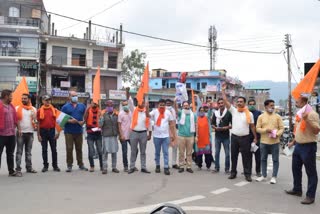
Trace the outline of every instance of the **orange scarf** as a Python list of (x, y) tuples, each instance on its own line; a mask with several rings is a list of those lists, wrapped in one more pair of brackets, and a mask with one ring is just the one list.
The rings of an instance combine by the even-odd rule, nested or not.
[(56, 117), (56, 111), (54, 107), (50, 104), (47, 108), (45, 105), (42, 105), (40, 109), (39, 108), (40, 113), (39, 111), (40, 115), (40, 118), (41, 120), (44, 119), (45, 114), (44, 116), (44, 110), (47, 109), (51, 109), (54, 117)]
[(30, 110), (34, 111), (32, 105), (28, 104), (29, 105), (22, 105), (18, 106), (17, 113), (17, 118), (19, 121), (22, 120), (23, 115), (23, 111), (22, 111), (23, 109)]
[(160, 113), (157, 120), (156, 124), (157, 126), (161, 126), (161, 120), (165, 118), (164, 111), (165, 113), (165, 108), (158, 108), (159, 113)]
[[(306, 129), (306, 121), (302, 118), (300, 118), (297, 114), (295, 120), (297, 122), (301, 122), (300, 125), (300, 129), (303, 133)], [(294, 127), (294, 129), (294, 134), (296, 131)]]
[[(94, 120), (96, 122), (95, 126), (98, 127), (99, 123), (98, 121), (99, 121), (98, 115), (100, 111), (98, 107), (94, 110), (91, 106), (88, 110), (87, 125), (90, 127), (94, 126), (93, 125)], [(96, 114), (96, 119), (93, 118), (94, 114), (95, 112)]]
[[(137, 125), (138, 121), (138, 113), (141, 112), (145, 112), (145, 108), (141, 109), (138, 107), (137, 106), (134, 110), (132, 117), (132, 121), (131, 128), (132, 129)], [(145, 123), (147, 130), (149, 127), (150, 118), (146, 117), (146, 119)]]
[(238, 112), (245, 112), (246, 116), (247, 123), (250, 124), (251, 123), (250, 112), (247, 107), (241, 108), (237, 107), (239, 108), (237, 108)]

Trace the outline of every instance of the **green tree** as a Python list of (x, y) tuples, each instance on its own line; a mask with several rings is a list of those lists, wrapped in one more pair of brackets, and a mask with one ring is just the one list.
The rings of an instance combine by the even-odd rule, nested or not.
[(146, 53), (141, 52), (137, 49), (132, 51), (130, 51), (132, 52), (128, 55), (124, 57), (122, 65), (122, 81), (125, 83), (129, 83), (129, 85), (136, 89), (140, 86), (141, 80), (141, 78), (143, 74), (145, 66), (145, 63)]

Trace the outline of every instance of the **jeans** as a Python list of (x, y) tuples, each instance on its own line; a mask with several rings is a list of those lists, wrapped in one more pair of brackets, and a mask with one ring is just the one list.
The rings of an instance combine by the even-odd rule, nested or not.
[(40, 135), (42, 139), (41, 143), (42, 147), (42, 150), (43, 164), (45, 168), (48, 168), (49, 165), (48, 160), (48, 140), (49, 142), (52, 154), (52, 164), (53, 168), (57, 168), (58, 167), (57, 160), (57, 146), (55, 138), (55, 128), (48, 129), (44, 129), (40, 128)]
[(216, 136), (215, 139), (215, 169), (218, 170), (220, 169), (220, 156), (221, 144), (223, 145), (225, 154), (225, 171), (229, 171), (230, 169), (230, 137), (225, 137), (227, 138), (221, 137)]
[(317, 172), (316, 167), (316, 157), (317, 145), (315, 141), (314, 143), (310, 143), (302, 144), (297, 143), (294, 150), (292, 159), (292, 163), (293, 183), (294, 185), (293, 190), (298, 192), (302, 192), (302, 168), (303, 164), (305, 166), (305, 170), (308, 178), (308, 189), (306, 195), (307, 196), (311, 198), (315, 198), (318, 180)]
[(279, 147), (280, 149), (279, 143), (270, 145), (268, 144), (260, 143), (261, 160), (261, 164), (262, 172), (263, 177), (267, 177), (267, 162), (268, 154), (270, 153), (272, 154), (273, 166), (273, 170), (272, 177), (277, 177), (279, 166)]
[(17, 135), (17, 142), (16, 161), (16, 169), (17, 171), (21, 171), (21, 162), (24, 146), (25, 148), (25, 159), (26, 169), (28, 170), (32, 170), (32, 155), (31, 153), (34, 137), (33, 133), (22, 133), (22, 135), (21, 137)]
[(88, 151), (88, 157), (90, 165), (90, 167), (94, 167), (94, 158), (95, 152), (96, 154), (95, 147), (96, 147), (99, 159), (100, 168), (104, 167), (103, 166), (102, 159), (102, 138), (100, 134), (99, 135), (93, 134), (88, 133), (87, 135)]
[(170, 141), (169, 137), (164, 138), (160, 138), (154, 137), (153, 140), (155, 148), (155, 160), (156, 166), (160, 166), (160, 156), (161, 148), (162, 148), (164, 163), (164, 168), (169, 168), (169, 147)]
[[(129, 138), (128, 140), (121, 140), (120, 143), (121, 141), (122, 154), (123, 164), (124, 168), (128, 168), (128, 156), (127, 158), (128, 154), (127, 156), (128, 150), (128, 143), (131, 147), (131, 145)], [(137, 158), (138, 153), (138, 149), (136, 155)]]
[(252, 155), (250, 150), (251, 148), (251, 144), (249, 135), (243, 136), (232, 135), (231, 138), (231, 157), (232, 165), (231, 174), (236, 176), (237, 172), (237, 168), (238, 158), (239, 152), (241, 152), (242, 158), (242, 162), (244, 170), (244, 175), (247, 176), (251, 176), (252, 172)]
[(15, 140), (15, 136), (13, 135), (11, 136), (0, 136), (0, 168), (1, 166), (1, 158), (4, 147), (6, 147), (6, 155), (7, 163), (9, 174), (15, 173), (14, 172), (14, 153), (16, 141)]
[(71, 134), (65, 133), (66, 151), (67, 166), (70, 167), (72, 167), (73, 163), (73, 147), (75, 146), (77, 162), (78, 166), (80, 167), (84, 165), (83, 162), (82, 150), (83, 140), (83, 135), (82, 133), (78, 134)]

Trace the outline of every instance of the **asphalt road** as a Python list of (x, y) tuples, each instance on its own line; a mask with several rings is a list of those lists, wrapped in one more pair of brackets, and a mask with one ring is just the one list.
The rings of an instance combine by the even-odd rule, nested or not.
[[(118, 174), (109, 172), (103, 176), (99, 170), (92, 173), (80, 171), (75, 167), (72, 173), (65, 173), (66, 165), (64, 138), (62, 134), (58, 142), (58, 156), (61, 172), (53, 172), (51, 167), (47, 173), (41, 173), (42, 164), (41, 147), (38, 141), (34, 141), (33, 156), (33, 164), (35, 169), (39, 171), (36, 175), (23, 173), (23, 177), (19, 178), (8, 177), (6, 168), (5, 151), (2, 156), (2, 167), (0, 171), (0, 213), (6, 214), (17, 213), (39, 213), (43, 214), (70, 213), (84, 214), (107, 213), (113, 214), (122, 213), (146, 213), (161, 203), (168, 202), (178, 204), (184, 208), (187, 213), (247, 213), (268, 214), (275, 213), (300, 214), (319, 213), (320, 208), (319, 189), (317, 193), (316, 203), (308, 206), (301, 205), (299, 197), (289, 196), (284, 193), (284, 189), (290, 189), (292, 184), (291, 165), (291, 159), (282, 155), (280, 159), (280, 166), (277, 184), (272, 185), (267, 182), (257, 182), (247, 183), (239, 173), (237, 179), (230, 181), (224, 173), (214, 174), (206, 170), (198, 171), (196, 166), (192, 167), (196, 173), (191, 174), (186, 172), (180, 174), (172, 168), (170, 176), (154, 173), (154, 147), (151, 140), (147, 148), (147, 167), (153, 173), (149, 174), (138, 172), (129, 175), (123, 172), (121, 149), (118, 153), (118, 169), (122, 171)], [(87, 155), (87, 146), (85, 142), (83, 152), (86, 166), (89, 166)], [(305, 191), (307, 183), (305, 172), (303, 184)], [(238, 171), (242, 172), (241, 160), (239, 159)], [(270, 162), (268, 170), (273, 170)], [(136, 166), (140, 168), (140, 160)], [(221, 154), (223, 164), (223, 150)], [(98, 165), (98, 159), (95, 164)]]

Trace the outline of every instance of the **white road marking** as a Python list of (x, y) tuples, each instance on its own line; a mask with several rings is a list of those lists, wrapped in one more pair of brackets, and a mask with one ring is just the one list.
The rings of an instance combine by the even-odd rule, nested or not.
[(216, 207), (194, 206), (183, 206), (182, 209), (186, 211), (203, 211), (220, 212), (238, 213), (246, 213), (248, 214), (253, 213), (248, 210), (247, 210), (240, 208), (234, 208), (220, 207)]
[(206, 197), (201, 195), (197, 195), (191, 197), (185, 198), (178, 200), (170, 201), (162, 203), (150, 205), (147, 206), (134, 208), (122, 210), (114, 211), (99, 213), (100, 214), (131, 214), (144, 213), (148, 213), (154, 209), (155, 208), (165, 203), (169, 203), (178, 205), (180, 204), (189, 202), (197, 200), (203, 199)]
[(216, 189), (218, 190), (211, 191), (211, 193), (217, 195), (231, 190), (227, 188), (222, 188), (220, 189)]
[(248, 184), (251, 182), (244, 181), (240, 182), (233, 185), (240, 187)]

